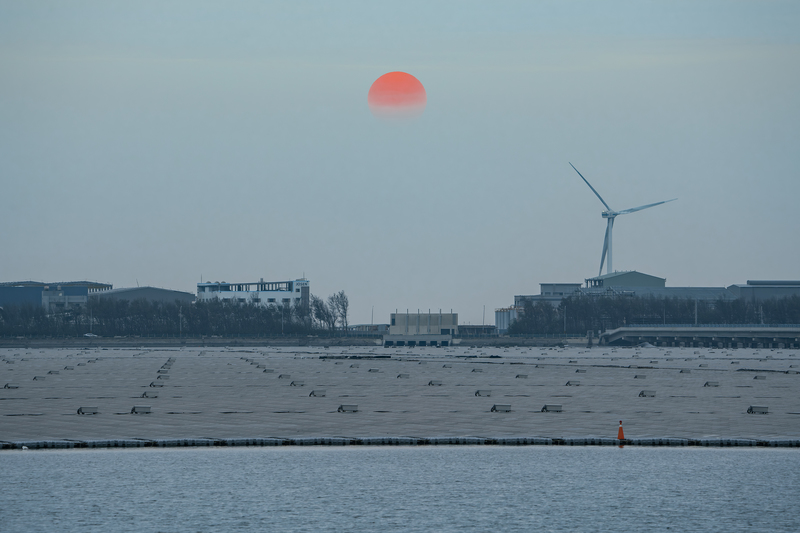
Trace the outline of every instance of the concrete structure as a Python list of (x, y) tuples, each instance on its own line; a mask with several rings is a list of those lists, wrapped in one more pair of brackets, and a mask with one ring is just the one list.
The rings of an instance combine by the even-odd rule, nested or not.
[(540, 283), (540, 294), (543, 296), (555, 296), (562, 297), (570, 295), (581, 288), (581, 283)]
[(262, 279), (260, 281), (243, 283), (213, 282), (197, 283), (197, 301), (203, 302), (217, 299), (245, 304), (250, 303), (258, 305), (291, 305), (308, 306), (310, 302), (310, 281), (304, 278), (289, 281), (267, 282)]
[(60, 282), (50, 283), (30, 281), (0, 283), (0, 307), (8, 305), (41, 305), (49, 313), (62, 311), (77, 306), (85, 305), (88, 301), (88, 297), (112, 289), (113, 285), (109, 284), (85, 281)]
[(741, 298), (749, 300), (758, 301), (774, 298), (782, 298), (792, 296), (800, 296), (800, 281), (773, 281), (749, 280), (744, 284), (736, 284), (732, 285), (727, 288), (736, 298)]
[(542, 301), (547, 302), (557, 307), (563, 298), (573, 295), (581, 290), (581, 283), (540, 283), (540, 295), (515, 295), (514, 308), (521, 313), (526, 301), (530, 301), (534, 303)]
[(723, 326), (698, 326), (668, 325), (666, 326), (629, 326), (607, 331), (600, 335), (600, 342), (604, 344), (619, 345), (633, 345), (648, 343), (655, 346), (674, 347), (744, 348), (800, 348), (800, 327), (782, 326), (739, 325)]
[(452, 342), (453, 337), (459, 333), (458, 318), (458, 313), (432, 313), (391, 313), (390, 318), (389, 335), (384, 335), (384, 346), (449, 346)]
[(101, 299), (109, 299), (133, 301), (143, 299), (152, 302), (174, 303), (176, 301), (189, 304), (195, 302), (195, 295), (187, 292), (146, 286), (146, 287), (119, 288), (95, 293), (91, 296)]
[(458, 313), (428, 313), (391, 313), (390, 320), (389, 335), (458, 335)]

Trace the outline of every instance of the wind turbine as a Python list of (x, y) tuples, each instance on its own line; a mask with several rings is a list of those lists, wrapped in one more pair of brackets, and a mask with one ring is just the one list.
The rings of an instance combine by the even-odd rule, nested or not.
[(570, 163), (569, 164), (578, 174), (604, 205), (606, 210), (602, 212), (602, 217), (607, 219), (607, 226), (601, 258), (599, 273), (601, 276), (603, 265), (607, 257), (607, 274), (613, 273), (612, 266), (612, 233), (615, 218), (619, 215), (628, 214), (673, 201), (676, 199), (673, 199), (645, 205), (620, 211), (616, 211), (611, 208), (582, 174)]

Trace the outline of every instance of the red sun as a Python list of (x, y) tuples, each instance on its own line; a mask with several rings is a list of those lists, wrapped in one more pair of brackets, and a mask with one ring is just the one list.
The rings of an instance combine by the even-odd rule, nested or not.
[(425, 88), (417, 78), (407, 73), (397, 71), (385, 74), (378, 78), (371, 86), (368, 95), (368, 104), (373, 115), (383, 118), (402, 118), (415, 117), (421, 115), (425, 108), (427, 100)]

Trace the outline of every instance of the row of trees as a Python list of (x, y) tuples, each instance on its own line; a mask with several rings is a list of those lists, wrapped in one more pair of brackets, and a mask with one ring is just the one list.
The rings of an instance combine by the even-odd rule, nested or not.
[[(103, 336), (220, 336), (224, 337), (329, 334), (348, 330), (349, 301), (343, 290), (324, 299), (312, 294), (309, 305), (275, 305), (263, 306), (252, 303), (243, 304), (215, 300), (190, 304), (151, 302), (144, 300), (132, 301), (92, 298), (87, 306), (76, 307), (60, 313), (46, 313), (41, 306), (25, 305), (0, 308), (0, 336), (76, 336), (91, 332)], [(588, 331), (606, 330), (627, 325), (674, 324), (800, 324), (800, 296), (758, 302), (740, 299), (734, 300), (699, 301), (691, 299), (617, 296), (569, 296), (556, 307), (546, 302), (526, 301), (521, 315), (509, 328), (509, 334), (584, 334)]]
[(134, 301), (92, 298), (86, 306), (75, 307), (58, 313), (48, 313), (40, 306), (24, 305), (0, 307), (0, 336), (77, 336), (91, 333), (102, 336), (220, 336), (224, 337), (329, 334), (336, 333), (338, 324), (342, 331), (347, 331), (349, 307), (348, 299), (343, 290), (324, 300), (312, 295), (310, 305), (262, 305), (214, 300), (192, 304), (152, 302), (143, 299)]
[(584, 334), (588, 331), (606, 330), (628, 325), (671, 324), (800, 324), (800, 297), (794, 296), (757, 302), (743, 299), (706, 301), (682, 298), (637, 297), (625, 296), (608, 296), (596, 297), (577, 295), (563, 299), (558, 308), (547, 302), (526, 300), (522, 314), (509, 328), (509, 334)]

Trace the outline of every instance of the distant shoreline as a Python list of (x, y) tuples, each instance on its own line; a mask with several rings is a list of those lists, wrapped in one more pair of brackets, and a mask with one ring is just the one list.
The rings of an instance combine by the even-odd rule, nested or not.
[[(188, 338), (160, 337), (74, 337), (52, 338), (10, 338), (0, 339), (0, 348), (84, 348), (125, 347), (172, 348), (189, 347), (193, 348), (214, 347), (248, 347), (271, 346), (293, 347), (366, 346), (382, 346), (382, 337), (367, 337), (352, 336), (348, 337), (222, 337)], [(547, 337), (494, 337), (490, 338), (459, 338), (461, 346), (520, 346), (541, 347), (558, 346), (566, 344), (583, 347), (588, 344), (588, 337), (551, 338)]]

